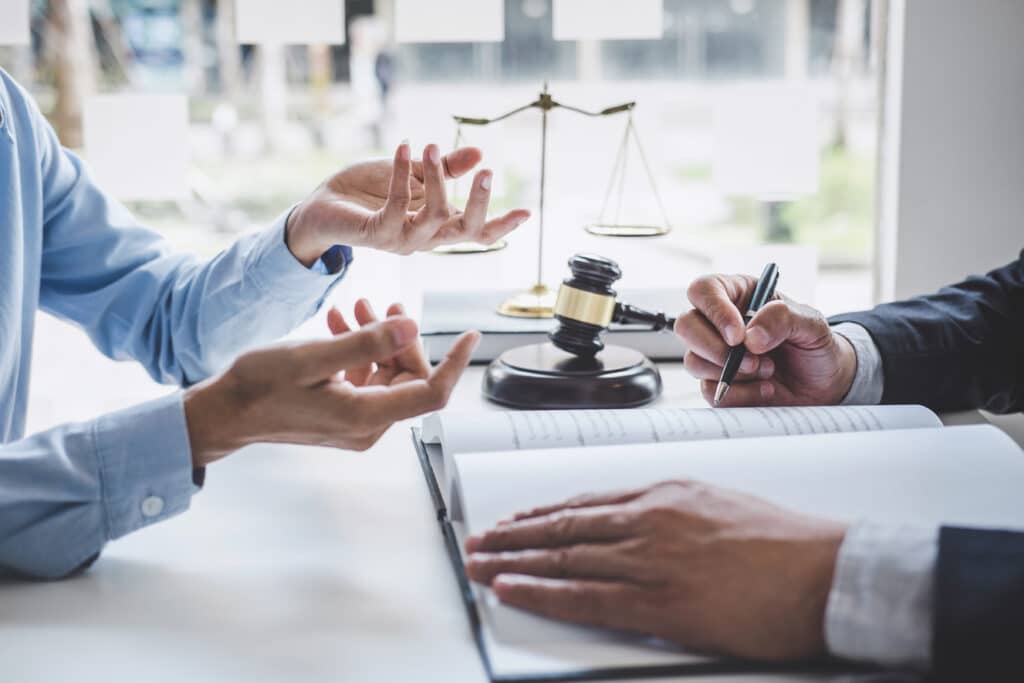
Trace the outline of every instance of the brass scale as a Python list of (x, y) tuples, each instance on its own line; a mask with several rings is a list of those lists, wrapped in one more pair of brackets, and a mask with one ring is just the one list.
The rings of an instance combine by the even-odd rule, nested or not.
[[(454, 116), (456, 124), (455, 149), (463, 143), (463, 126), (486, 126), (506, 120), (531, 109), (539, 109), (541, 113), (541, 157), (539, 203), (539, 226), (537, 256), (537, 276), (535, 284), (526, 291), (514, 295), (499, 306), (498, 313), (506, 316), (528, 318), (553, 318), (556, 301), (555, 294), (543, 281), (543, 267), (548, 113), (555, 109), (562, 109), (593, 118), (627, 113), (627, 123), (616, 156), (608, 186), (597, 221), (586, 226), (587, 232), (600, 236), (623, 237), (652, 237), (664, 235), (672, 231), (670, 222), (633, 120), (634, 101), (593, 112), (558, 102), (550, 94), (546, 82), (543, 90), (535, 101), (493, 118)], [(662, 225), (629, 224), (620, 222), (630, 146), (632, 140), (635, 144), (651, 190), (662, 216)], [(438, 247), (435, 252), (445, 254), (472, 254), (500, 250), (508, 245), (503, 239), (492, 245), (484, 245), (468, 242)], [(615, 196), (614, 220), (606, 220), (613, 195)]]

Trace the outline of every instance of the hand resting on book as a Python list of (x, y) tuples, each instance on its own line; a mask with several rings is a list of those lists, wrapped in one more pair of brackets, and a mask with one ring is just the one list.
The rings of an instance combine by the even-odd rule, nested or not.
[(517, 515), (487, 532), (467, 539), (467, 572), (474, 581), (491, 586), (501, 602), (551, 617), (576, 623), (643, 633), (704, 652), (771, 661), (806, 659), (826, 655), (823, 621), (838, 551), (846, 530), (843, 524), (794, 513), (745, 494), (686, 481), (672, 481), (625, 493), (585, 496)]

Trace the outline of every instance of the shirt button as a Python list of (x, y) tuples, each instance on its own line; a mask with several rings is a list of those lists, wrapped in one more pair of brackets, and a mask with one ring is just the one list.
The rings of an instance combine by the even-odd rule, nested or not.
[(144, 499), (141, 506), (142, 515), (148, 518), (157, 516), (164, 510), (164, 501), (162, 498), (155, 496), (151, 496)]

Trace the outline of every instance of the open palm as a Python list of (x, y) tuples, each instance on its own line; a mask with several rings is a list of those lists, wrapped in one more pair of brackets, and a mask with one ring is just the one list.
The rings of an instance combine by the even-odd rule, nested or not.
[(371, 247), (401, 254), (407, 254), (452, 242), (474, 241), (489, 245), (522, 224), (530, 216), (527, 210), (514, 210), (488, 222), (487, 215), (493, 173), (489, 170), (481, 170), (475, 175), (465, 209), (460, 210), (448, 203), (444, 178), (464, 175), (480, 161), (480, 151), (473, 148), (460, 149), (442, 158), (437, 145), (427, 145), (421, 162), (412, 162), (409, 145), (404, 143), (397, 149), (392, 163), (367, 162), (348, 168), (329, 179), (295, 210), (289, 223), (292, 233), (304, 236), (301, 242), (315, 245), (303, 254), (292, 248), (301, 261), (312, 261), (333, 244)]

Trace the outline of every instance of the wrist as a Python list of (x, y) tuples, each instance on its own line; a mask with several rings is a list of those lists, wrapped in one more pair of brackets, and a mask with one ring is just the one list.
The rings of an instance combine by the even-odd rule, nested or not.
[(229, 385), (230, 381), (225, 375), (191, 387), (185, 391), (183, 400), (194, 469), (204, 467), (253, 441), (241, 427), (238, 418), (240, 411), (234, 392)]
[(832, 331), (832, 338), (837, 357), (837, 374), (833, 385), (836, 389), (835, 404), (841, 403), (850, 392), (856, 377), (858, 362), (856, 350), (851, 342), (843, 335)]
[(285, 243), (292, 255), (306, 268), (311, 268), (314, 264), (329, 247), (319, 236), (312, 226), (312, 222), (306, 219), (305, 202), (298, 204), (290, 213), (285, 223)]

